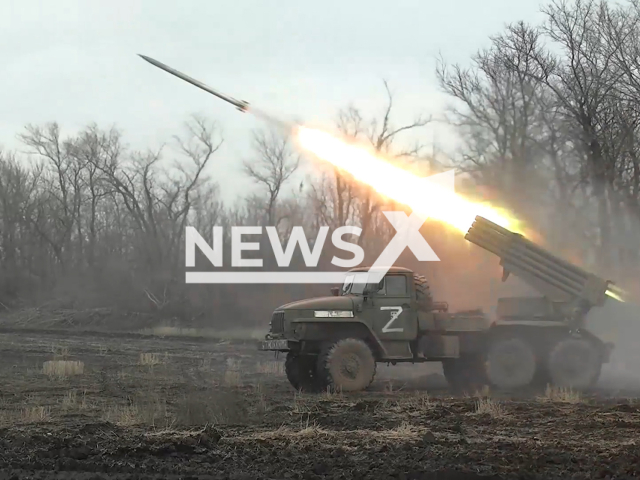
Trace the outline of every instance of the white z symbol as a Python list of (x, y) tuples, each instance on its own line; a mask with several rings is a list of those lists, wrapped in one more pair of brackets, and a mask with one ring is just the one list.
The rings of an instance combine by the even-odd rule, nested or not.
[(403, 311), (403, 308), (400, 306), (392, 306), (388, 307), (384, 306), (379, 308), (382, 310), (391, 310), (391, 318), (387, 324), (382, 328), (382, 332), (384, 333), (403, 332), (403, 328), (389, 328), (392, 324), (400, 315)]

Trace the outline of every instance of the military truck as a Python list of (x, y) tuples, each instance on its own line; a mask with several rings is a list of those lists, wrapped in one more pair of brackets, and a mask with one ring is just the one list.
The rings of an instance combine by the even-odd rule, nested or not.
[(458, 391), (473, 391), (487, 384), (504, 391), (551, 384), (581, 389), (589, 388), (598, 381), (602, 364), (607, 362), (612, 348), (586, 329), (583, 322), (591, 307), (603, 305), (608, 293), (616, 292), (615, 286), (551, 254), (523, 237), (477, 216), (465, 239), (497, 255), (504, 270), (503, 282), (512, 272), (536, 289), (543, 296), (499, 298), (497, 306), (497, 318), (491, 319), (480, 310), (449, 312), (447, 303), (434, 301), (425, 277), (404, 268), (391, 267), (380, 282), (369, 283), (370, 267), (358, 267), (347, 272), (343, 286), (332, 288), (332, 296), (302, 300), (281, 306), (273, 313), (269, 332), (259, 348), (268, 351), (286, 352), (285, 371), (291, 385), (298, 390), (316, 392), (328, 389), (347, 392), (366, 389), (375, 377), (377, 363), (426, 362), (442, 362), (444, 375), (451, 386)]

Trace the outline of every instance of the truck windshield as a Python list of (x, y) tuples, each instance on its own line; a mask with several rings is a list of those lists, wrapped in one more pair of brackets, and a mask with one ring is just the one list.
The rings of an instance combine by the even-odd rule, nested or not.
[(364, 272), (353, 275), (348, 275), (345, 279), (342, 289), (342, 295), (346, 295), (350, 294), (355, 295), (362, 295), (364, 291), (367, 284), (367, 272)]
[(351, 288), (354, 279), (354, 275), (348, 275), (345, 279), (344, 283), (343, 284), (341, 293), (344, 295), (348, 294)]

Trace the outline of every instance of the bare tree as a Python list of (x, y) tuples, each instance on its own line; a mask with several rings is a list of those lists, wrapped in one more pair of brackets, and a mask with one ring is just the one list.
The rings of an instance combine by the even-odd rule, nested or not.
[[(355, 220), (363, 230), (358, 241), (362, 245), (373, 230), (381, 205), (381, 200), (378, 194), (369, 187), (358, 183), (349, 175), (336, 168), (333, 172), (333, 178), (324, 176), (312, 188), (313, 201), (319, 214), (329, 225), (340, 226)], [(398, 126), (393, 122), (394, 96), (387, 83), (383, 81), (387, 100), (380, 118), (365, 119), (360, 110), (354, 106), (350, 106), (338, 112), (337, 128), (345, 137), (367, 142), (376, 154), (391, 160), (408, 159), (423, 159), (422, 154), (425, 147), (418, 142), (407, 148), (400, 143), (402, 135), (423, 128), (432, 120), (423, 116), (418, 116), (412, 122)]]
[(254, 161), (244, 161), (244, 172), (257, 183), (264, 187), (267, 195), (265, 211), (265, 221), (267, 225), (277, 226), (279, 219), (276, 211), (278, 199), (283, 187), (300, 165), (300, 157), (293, 151), (290, 139), (287, 135), (283, 135), (279, 130), (273, 129), (253, 132), (253, 147), (257, 157)]
[(537, 224), (547, 223), (545, 236), (582, 258), (594, 260), (602, 271), (610, 272), (616, 260), (620, 269), (632, 258), (626, 238), (638, 233), (638, 221), (631, 218), (637, 210), (637, 167), (639, 104), (636, 73), (639, 64), (640, 12), (637, 1), (614, 5), (604, 1), (579, 0), (571, 2), (557, 0), (542, 8), (547, 20), (542, 24), (531, 26), (520, 22), (506, 28), (505, 32), (493, 37), (491, 47), (475, 55), (471, 69), (441, 65), (438, 70), (441, 86), (461, 107), (451, 111), (453, 123), (466, 141), (458, 162), (478, 181), (498, 190), (507, 204), (525, 216), (532, 215)]
[(537, 30), (558, 47), (560, 53), (554, 54), (539, 41), (522, 44), (504, 42), (505, 47), (517, 52), (535, 65), (535, 69), (523, 72), (521, 66), (507, 59), (507, 65), (516, 72), (521, 72), (550, 89), (558, 105), (572, 125), (576, 135), (576, 145), (584, 156), (584, 181), (589, 182), (597, 207), (598, 238), (601, 249), (599, 257), (603, 266), (608, 264), (611, 247), (611, 207), (610, 202), (615, 166), (618, 160), (614, 144), (606, 145), (611, 138), (612, 114), (619, 106), (617, 94), (620, 75), (601, 25), (607, 21), (607, 7), (603, 4), (599, 9), (596, 1), (579, 1), (573, 5), (563, 2), (555, 2), (543, 9), (548, 21)]
[(181, 161), (174, 161), (174, 168), (164, 172), (160, 167), (161, 158), (160, 152), (134, 153), (127, 163), (111, 156), (106, 162), (93, 157), (92, 164), (103, 174), (103, 181), (120, 199), (132, 224), (138, 233), (135, 237), (133, 254), (136, 261), (132, 265), (141, 275), (141, 282), (148, 285), (141, 287), (148, 297), (160, 310), (169, 303), (169, 287), (177, 283), (177, 270), (180, 265), (180, 241), (183, 237), (187, 220), (193, 206), (203, 200), (200, 191), (204, 184), (204, 170), (222, 143), (217, 134), (216, 125), (194, 116), (186, 125), (187, 139), (175, 138), (183, 156)]
[[(552, 224), (562, 224), (574, 218), (567, 195), (577, 182), (576, 159), (565, 128), (562, 124), (565, 118), (550, 89), (530, 76), (537, 68), (537, 63), (527, 53), (539, 40), (539, 33), (520, 23), (508, 28), (507, 32), (493, 38), (491, 47), (479, 52), (473, 57), (471, 67), (465, 68), (440, 62), (437, 73), (441, 88), (458, 103), (449, 109), (448, 119), (461, 135), (463, 142), (454, 164), (461, 171), (470, 174), (474, 181), (473, 189), (483, 186), (495, 191), (521, 217), (546, 226), (549, 234)], [(562, 205), (562, 208), (551, 208), (551, 203)]]
[(32, 150), (29, 150), (45, 161), (46, 175), (42, 177), (47, 184), (43, 193), (47, 202), (40, 202), (36, 207), (36, 215), (33, 219), (33, 225), (38, 234), (50, 245), (61, 268), (66, 269), (69, 258), (68, 254), (70, 250), (72, 233), (78, 218), (83, 188), (81, 176), (82, 164), (77, 162), (70, 156), (69, 145), (61, 139), (59, 126), (55, 122), (43, 128), (30, 125), (26, 127), (26, 133), (19, 135), (19, 139)]

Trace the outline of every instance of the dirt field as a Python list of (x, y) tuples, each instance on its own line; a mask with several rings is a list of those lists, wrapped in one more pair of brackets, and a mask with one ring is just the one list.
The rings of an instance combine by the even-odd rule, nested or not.
[(601, 392), (583, 398), (570, 392), (552, 392), (527, 400), (491, 398), (486, 391), (476, 397), (454, 398), (448, 396), (437, 366), (382, 367), (371, 392), (365, 394), (301, 396), (292, 391), (282, 371), (282, 360), (275, 361), (273, 354), (257, 352), (253, 345), (195, 339), (59, 333), (0, 333), (0, 478), (99, 478), (360, 479), (454, 479), (505, 478), (550, 479), (639, 478), (640, 452), (636, 443), (640, 426), (640, 403), (628, 398), (609, 398)]

